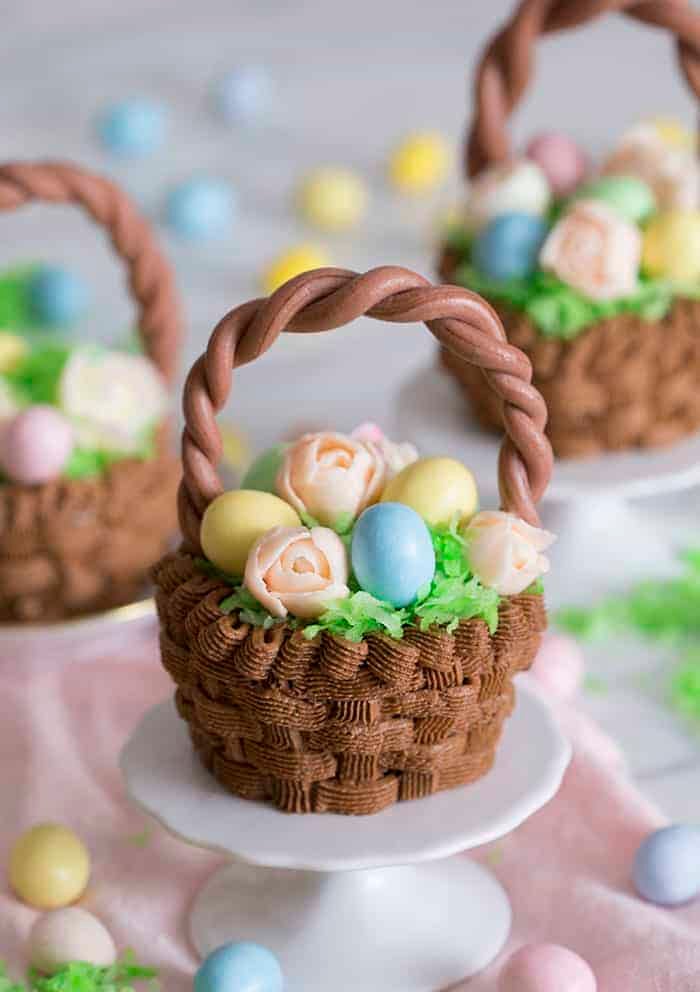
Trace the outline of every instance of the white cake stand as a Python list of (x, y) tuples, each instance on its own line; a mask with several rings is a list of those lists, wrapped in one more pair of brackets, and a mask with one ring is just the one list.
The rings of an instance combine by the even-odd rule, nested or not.
[[(676, 552), (664, 531), (663, 520), (633, 507), (629, 500), (678, 492), (700, 483), (700, 434), (666, 448), (606, 454), (589, 459), (556, 461), (552, 480), (544, 501), (543, 516), (544, 524), (559, 535), (549, 554), (556, 579), (546, 591), (553, 605), (587, 602), (649, 574), (663, 577), (677, 570)], [(491, 505), (496, 505), (496, 468), (500, 439), (483, 431), (475, 421), (453, 378), (435, 366), (413, 374), (402, 386), (397, 397), (396, 435), (414, 441), (421, 451), (449, 455), (463, 461), (472, 469)], [(494, 484), (491, 493), (485, 487)]]
[(477, 783), (424, 799), (398, 804), (374, 816), (358, 818), (333, 815), (288, 816), (267, 805), (233, 798), (202, 768), (171, 702), (159, 705), (148, 713), (122, 752), (121, 765), (130, 797), (169, 831), (190, 844), (228, 854), (235, 862), (217, 872), (197, 897), (190, 915), (190, 932), (194, 946), (202, 957), (230, 940), (255, 940), (279, 956), (290, 992), (436, 992), (481, 970), (499, 953), (509, 933), (512, 912), (505, 891), (487, 870), (464, 857), (449, 857), (507, 834), (555, 796), (572, 753), (544, 702), (520, 686), (518, 706), (507, 725), (493, 771)]

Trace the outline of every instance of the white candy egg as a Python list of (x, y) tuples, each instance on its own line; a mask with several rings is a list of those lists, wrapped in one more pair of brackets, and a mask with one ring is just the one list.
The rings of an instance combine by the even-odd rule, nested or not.
[(72, 906), (50, 912), (40, 917), (34, 925), (29, 938), (29, 964), (44, 974), (53, 974), (62, 966), (71, 961), (81, 961), (104, 967), (112, 966), (116, 959), (116, 950), (114, 942), (106, 928), (93, 914), (79, 906)]

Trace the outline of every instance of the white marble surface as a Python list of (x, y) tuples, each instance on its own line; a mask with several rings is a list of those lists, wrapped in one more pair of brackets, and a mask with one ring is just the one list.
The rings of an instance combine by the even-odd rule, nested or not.
[[(240, 214), (230, 237), (209, 247), (189, 247), (164, 234), (164, 241), (177, 269), (187, 312), (186, 366), (201, 350), (214, 323), (229, 308), (258, 293), (257, 278), (263, 262), (293, 242), (308, 240), (324, 245), (335, 263), (360, 270), (381, 263), (400, 263), (430, 274), (433, 260), (432, 216), (453, 200), (460, 187), (457, 164), (446, 188), (428, 202), (409, 206), (389, 194), (383, 173), (387, 150), (404, 131), (419, 127), (440, 128), (458, 148), (467, 115), (466, 84), (480, 43), (511, 6), (503, 0), (418, 3), (321, 0), (234, 2), (230, 0), (123, 0), (117, 5), (108, 0), (2, 2), (0, 133), (2, 157), (68, 157), (109, 172), (126, 185), (155, 219), (168, 186), (200, 170), (230, 179), (239, 193)], [(343, 429), (369, 417), (390, 425), (396, 389), (405, 378), (433, 359), (432, 342), (420, 328), (381, 326), (365, 321), (323, 339), (283, 339), (269, 356), (238, 374), (227, 418), (243, 428), (255, 445), (265, 445), (297, 423), (332, 423)], [(676, 73), (669, 40), (658, 33), (611, 17), (584, 31), (550, 40), (539, 47), (537, 80), (513, 126), (518, 137), (544, 125), (562, 127), (595, 149), (605, 147), (616, 133), (643, 113), (673, 113), (692, 119), (691, 102)], [(663, 703), (663, 673), (639, 648), (591, 653), (592, 671), (610, 685), (606, 695), (587, 695), (585, 704), (622, 742), (646, 788), (674, 817), (700, 819), (700, 749)], [(95, 299), (90, 326), (101, 339), (120, 336), (132, 318), (118, 272), (99, 238), (69, 210), (41, 207), (1, 219), (0, 266), (36, 257), (73, 266), (93, 283)], [(290, 211), (290, 194), (303, 170), (319, 164), (345, 164), (362, 170), (371, 185), (372, 206), (367, 224), (350, 236), (329, 239), (307, 232)], [(117, 166), (104, 157), (92, 138), (91, 119), (104, 103), (138, 93), (164, 100), (172, 110), (171, 138), (163, 150), (145, 162)], [(250, 130), (225, 130), (207, 111), (211, 80), (228, 67), (255, 61), (269, 67), (277, 82), (278, 96), (267, 124)], [(659, 500), (650, 527), (664, 527), (675, 544), (694, 531), (698, 495)], [(655, 677), (641, 677), (651, 663)]]

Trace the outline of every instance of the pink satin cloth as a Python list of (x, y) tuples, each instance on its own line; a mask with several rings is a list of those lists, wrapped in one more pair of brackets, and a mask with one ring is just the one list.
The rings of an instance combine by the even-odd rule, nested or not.
[[(21, 832), (38, 821), (55, 820), (73, 827), (89, 845), (93, 858), (92, 879), (83, 903), (104, 921), (120, 948), (132, 947), (140, 961), (158, 966), (164, 992), (189, 992), (197, 962), (186, 936), (186, 913), (192, 898), (222, 860), (171, 838), (127, 801), (117, 765), (120, 749), (146, 709), (169, 695), (171, 686), (157, 659), (155, 631), (150, 629), (93, 659), (75, 661), (64, 644), (59, 657), (34, 658), (31, 664), (0, 657), (0, 865), (6, 865), (10, 845)], [(552, 639), (536, 666), (536, 675), (574, 744), (574, 757), (558, 796), (512, 835), (475, 853), (501, 879), (512, 900), (515, 921), (508, 952), (526, 941), (543, 940), (564, 944), (588, 959), (597, 976), (599, 992), (700, 992), (700, 902), (672, 912), (640, 902), (630, 886), (630, 866), (637, 844), (663, 820), (629, 780), (618, 748), (561, 693), (568, 680), (546, 677), (567, 654), (561, 638)], [(0, 882), (0, 954), (16, 978), (24, 973), (26, 937), (37, 913), (14, 899), (4, 877)], [(504, 954), (490, 968), (459, 987), (467, 992), (495, 992)]]

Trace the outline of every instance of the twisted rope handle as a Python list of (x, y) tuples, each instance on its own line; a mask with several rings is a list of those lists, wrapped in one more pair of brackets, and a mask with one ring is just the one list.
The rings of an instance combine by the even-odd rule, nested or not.
[(532, 369), (529, 361), (519, 349), (507, 343), (501, 322), (488, 304), (473, 292), (452, 286), (434, 286), (419, 275), (400, 267), (381, 267), (362, 274), (331, 267), (309, 271), (287, 282), (268, 298), (250, 301), (229, 312), (213, 331), (206, 351), (194, 364), (186, 381), (183, 404), (185, 423), (182, 439), (183, 476), (178, 499), (180, 524), (187, 546), (199, 552), (202, 513), (223, 490), (217, 469), (222, 453), (222, 441), (215, 417), (229, 398), (233, 369), (253, 361), (268, 350), (282, 331), (313, 333), (341, 327), (364, 314), (390, 323), (424, 322), (440, 343), (464, 360), (482, 369), (492, 388), (503, 401), (506, 436), (499, 456), (499, 480), (502, 504), (531, 523), (539, 523), (535, 505), (548, 485), (553, 461), (551, 447), (544, 433), (548, 413), (543, 398), (531, 384)]
[(465, 170), (471, 178), (488, 165), (509, 160), (511, 148), (507, 127), (509, 117), (520, 101), (529, 84), (534, 65), (534, 46), (540, 36), (585, 24), (607, 13), (621, 13), (640, 22), (665, 29), (675, 36), (680, 68), (693, 93), (700, 99), (700, 12), (692, 8), (688, 0), (565, 0), (522, 0), (509, 21), (491, 40), (480, 59), (475, 80), (475, 111), (465, 150)]
[(95, 222), (105, 228), (117, 253), (127, 264), (130, 290), (139, 307), (139, 329), (145, 352), (158, 367), (167, 382), (172, 383), (176, 373), (180, 338), (180, 307), (170, 267), (158, 246), (149, 223), (140, 215), (130, 197), (112, 182), (69, 163), (56, 162), (24, 163), (11, 162), (0, 166), (0, 211), (9, 211), (31, 202), (73, 203), (82, 206)]

